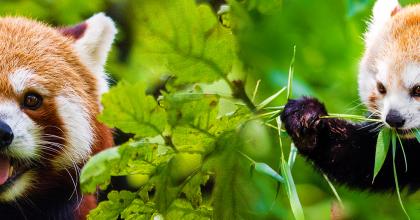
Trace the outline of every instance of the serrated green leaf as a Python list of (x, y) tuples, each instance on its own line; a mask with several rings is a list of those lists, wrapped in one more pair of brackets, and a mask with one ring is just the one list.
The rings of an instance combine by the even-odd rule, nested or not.
[(88, 193), (92, 193), (96, 192), (98, 186), (104, 190), (108, 185), (110, 180), (111, 174), (110, 170), (112, 170), (114, 166), (116, 166), (120, 159), (120, 155), (117, 148), (111, 148), (106, 150), (99, 153), (90, 159), (87, 164), (83, 167), (80, 178), (81, 188), (83, 192)]
[(185, 184), (185, 185), (182, 190), (182, 193), (184, 193), (187, 200), (191, 203), (192, 207), (197, 208), (203, 205), (203, 198), (202, 191), (201, 187), (205, 185), (210, 178), (210, 175), (203, 173), (199, 173), (195, 175)]
[(172, 219), (193, 220), (209, 220), (213, 219), (212, 216), (212, 208), (209, 206), (202, 206), (195, 208), (187, 201), (182, 199), (178, 199), (173, 202), (173, 204), (168, 211), (169, 212), (165, 215), (167, 219)]
[(194, 152), (198, 153), (207, 154), (213, 150), (215, 146), (215, 142), (216, 140), (214, 136), (205, 133), (196, 129), (192, 128), (188, 126), (176, 126), (172, 131), (172, 139), (173, 143), (179, 151), (186, 152)]
[(106, 219), (109, 220), (117, 220), (120, 215), (120, 213), (130, 205), (136, 197), (135, 193), (134, 193), (122, 190), (124, 191), (117, 192), (119, 191), (111, 191), (108, 195), (108, 200), (100, 203), (95, 209), (91, 211), (87, 217), (88, 220)]
[(234, 55), (232, 37), (230, 31), (219, 24), (216, 16), (208, 5), (196, 5), (195, 1), (191, 0), (181, 0), (177, 1), (167, 0), (156, 0), (141, 4), (139, 13), (141, 23), (139, 25), (139, 32), (141, 48), (139, 52), (144, 55), (143, 64), (153, 69), (157, 65), (164, 66), (167, 72), (174, 75), (178, 84), (201, 82), (212, 82), (225, 77), (231, 70)]
[(103, 151), (91, 158), (82, 170), (80, 180), (83, 192), (87, 192), (94, 193), (99, 185), (101, 189), (105, 189), (109, 184), (111, 176), (122, 176), (136, 174), (153, 175), (158, 167), (169, 161), (173, 154), (172, 148), (153, 143), (147, 143), (139, 141), (141, 142), (129, 142), (121, 146), (108, 149)]
[(173, 126), (180, 125), (187, 125), (193, 128), (203, 131), (207, 131), (210, 127), (215, 125), (214, 123), (218, 115), (218, 111), (219, 95), (210, 95), (195, 93), (177, 93), (175, 94), (165, 96), (162, 102), (163, 107), (167, 110), (168, 114), (168, 120), (169, 124)]
[(112, 88), (109, 92), (103, 95), (102, 102), (104, 109), (99, 118), (103, 122), (109, 126), (118, 128), (127, 133), (132, 133), (139, 137), (154, 136), (161, 134), (165, 128), (166, 120), (166, 114), (163, 108), (159, 106), (152, 96), (145, 94), (145, 87), (140, 84), (136, 84), (132, 85), (127, 83), (119, 83), (116, 87)]
[(374, 171), (373, 176), (373, 181), (381, 169), (387, 156), (391, 139), (391, 131), (392, 130), (385, 128), (380, 131), (377, 140), (375, 155)]
[(155, 208), (155, 204), (152, 202), (148, 202), (146, 203), (140, 199), (136, 198), (137, 199), (133, 199), (129, 206), (126, 207), (121, 213), (121, 218), (125, 220), (148, 220), (152, 219), (152, 217), (157, 211)]

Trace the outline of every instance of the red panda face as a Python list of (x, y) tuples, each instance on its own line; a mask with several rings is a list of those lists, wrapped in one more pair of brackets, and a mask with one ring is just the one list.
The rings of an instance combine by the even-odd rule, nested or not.
[(374, 16), (368, 32), (366, 35), (366, 50), (360, 65), (359, 82), (359, 92), (362, 100), (368, 107), (371, 112), (379, 117), (389, 126), (405, 131), (420, 127), (420, 5), (411, 6), (401, 9), (396, 1), (379, 0), (376, 4), (374, 10)]
[[(79, 169), (88, 158), (91, 153), (106, 145), (111, 145), (109, 130), (97, 122), (95, 118), (99, 111), (99, 95), (107, 89), (103, 67), (115, 30), (112, 22), (105, 15), (100, 14), (93, 17), (83, 24), (82, 36), (63, 34), (68, 32), (63, 32), (40, 23), (20, 18), (0, 18), (0, 202), (8, 202), (56, 191), (61, 193), (65, 189), (70, 190), (65, 193), (71, 196), (73, 191), (77, 189), (77, 177)], [(103, 41), (98, 41), (100, 36)], [(93, 27), (99, 23), (102, 25)]]

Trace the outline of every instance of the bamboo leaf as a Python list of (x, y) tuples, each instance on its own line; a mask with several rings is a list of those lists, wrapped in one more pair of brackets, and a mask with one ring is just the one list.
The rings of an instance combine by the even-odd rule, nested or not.
[(263, 101), (257, 106), (257, 110), (259, 110), (263, 108), (273, 101), (276, 98), (286, 90), (286, 87), (283, 88)]
[(389, 149), (390, 139), (390, 134), (391, 130), (385, 128), (380, 131), (380, 132), (377, 139), (376, 149), (375, 156), (374, 170), (373, 181), (371, 182), (374, 182), (375, 178), (379, 172), (383, 165), (387, 154)]
[(328, 184), (334, 195), (339, 203), (341, 207), (344, 207), (342, 200), (333, 184), (332, 183), (329, 179), (327, 175), (325, 174), (323, 174), (324, 179), (326, 180)]
[(398, 181), (398, 177), (396, 167), (395, 161), (396, 149), (397, 146), (396, 145), (397, 134), (394, 132), (393, 131), (391, 135), (392, 141), (392, 150), (393, 168), (393, 172), (394, 176), (395, 184), (397, 195), (401, 208), (408, 219), (410, 219), (410, 218), (406, 210), (402, 201), (399, 185)]
[(417, 140), (420, 144), (420, 130), (416, 129), (415, 134)]
[(287, 93), (287, 99), (289, 99), (292, 95), (292, 83), (294, 70), (294, 66), (296, 51), (296, 44), (293, 48), (293, 54), (291, 62), (289, 68), (288, 78)]
[(281, 167), (282, 175), (284, 176), (286, 184), (284, 184), (291, 207), (293, 214), (296, 220), (303, 220), (304, 216), (303, 209), (298, 196), (295, 184), (294, 183), (290, 168), (288, 163), (282, 158), (282, 162)]
[(255, 163), (253, 167), (254, 167), (255, 171), (256, 171), (269, 176), (276, 180), (277, 181), (283, 183), (285, 183), (285, 179), (274, 170), (268, 165), (266, 163), (262, 163), (259, 162)]
[(292, 142), (291, 147), (289, 155), (288, 163), (290, 168), (292, 169), (295, 162), (295, 161), (297, 154), (298, 151), (294, 144)]

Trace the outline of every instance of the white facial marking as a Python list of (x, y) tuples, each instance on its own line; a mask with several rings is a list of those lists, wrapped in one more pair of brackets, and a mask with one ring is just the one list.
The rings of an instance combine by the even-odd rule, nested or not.
[(54, 164), (58, 169), (67, 168), (75, 163), (83, 161), (87, 159), (91, 152), (91, 148), (93, 140), (93, 130), (90, 124), (90, 119), (88, 114), (88, 110), (84, 107), (86, 105), (81, 98), (75, 95), (67, 95), (69, 94), (56, 97), (56, 101), (58, 109), (58, 113), (63, 120), (64, 125), (64, 129), (66, 133), (67, 146), (63, 154), (54, 159)]
[[(386, 87), (386, 94), (380, 97), (377, 101), (378, 110), (381, 114), (381, 118), (384, 122), (390, 110), (396, 110), (404, 117), (405, 123), (402, 129), (411, 129), (420, 127), (420, 101), (411, 96), (411, 89), (416, 85), (420, 84), (420, 63), (413, 62), (406, 65), (402, 70), (402, 72), (392, 72), (389, 67), (386, 61), (377, 61), (376, 69), (378, 70), (376, 74), (370, 73), (360, 72), (359, 81), (360, 96), (364, 102), (366, 101), (373, 90), (376, 90), (376, 82), (382, 82)], [(375, 77), (375, 81), (369, 81), (369, 74)], [(401, 76), (402, 83), (396, 79), (400, 77), (397, 75)], [(390, 74), (395, 74), (395, 77), (391, 77)], [(395, 81), (390, 81), (392, 79)]]
[(0, 119), (10, 126), (13, 132), (14, 136), (13, 141), (7, 151), (8, 154), (14, 157), (25, 160), (26, 159), (33, 159), (37, 157), (37, 152), (40, 150), (37, 147), (40, 140), (41, 128), (35, 124), (35, 122), (24, 113), (16, 103), (11, 101), (5, 102), (0, 102)]
[(24, 173), (14, 182), (13, 186), (8, 187), (5, 191), (0, 193), (0, 201), (3, 202), (7, 202), (14, 201), (18, 198), (24, 197), (26, 192), (33, 184), (35, 172), (34, 174), (32, 171), (28, 171)]
[(36, 91), (43, 95), (49, 94), (48, 93), (48, 91), (41, 85), (34, 80), (36, 76), (32, 70), (30, 70), (22, 68), (17, 70), (10, 74), (8, 78), (11, 85), (12, 85), (13, 89), (16, 94), (22, 94), (26, 89), (31, 88), (36, 88)]
[(410, 63), (405, 67), (403, 75), (404, 84), (406, 88), (411, 88), (419, 83), (420, 83), (420, 63)]

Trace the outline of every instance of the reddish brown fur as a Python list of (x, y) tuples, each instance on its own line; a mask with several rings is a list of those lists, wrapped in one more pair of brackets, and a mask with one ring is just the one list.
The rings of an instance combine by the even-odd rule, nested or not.
[(84, 22), (84, 23), (79, 24), (72, 27), (64, 28), (57, 29), (61, 32), (61, 34), (65, 36), (73, 38), (76, 40), (82, 38), (86, 30), (88, 25)]

